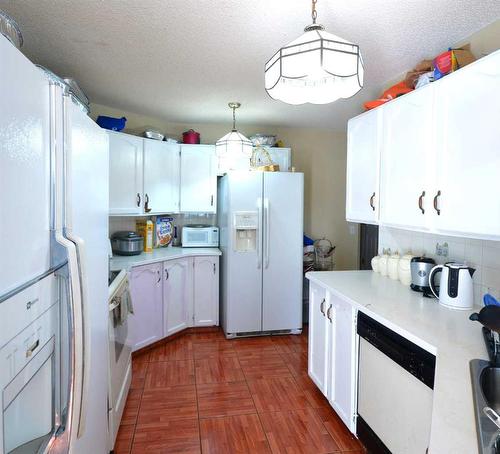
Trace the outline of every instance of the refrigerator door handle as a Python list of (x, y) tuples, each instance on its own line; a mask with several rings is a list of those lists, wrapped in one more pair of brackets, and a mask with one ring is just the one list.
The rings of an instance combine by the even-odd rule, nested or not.
[[(89, 399), (88, 394), (88, 388), (90, 368), (90, 328), (88, 321), (88, 313), (85, 260), (85, 241), (72, 233), (73, 221), (70, 209), (65, 209), (63, 236), (73, 244), (74, 255), (72, 263), (68, 257), (70, 272), (70, 281), (74, 275), (78, 277), (78, 292), (75, 301), (74, 312), (78, 311), (80, 322), (76, 327), (79, 333), (75, 330), (75, 366), (78, 365), (75, 375), (76, 379), (81, 381), (76, 398), (80, 400), (77, 412), (74, 413), (78, 438), (82, 437), (85, 431), (86, 410)], [(64, 195), (66, 206), (72, 206), (72, 182), (70, 169), (72, 168), (71, 155), (67, 148), (71, 142), (70, 137), (66, 136), (71, 128), (65, 128), (65, 142), (63, 149), (63, 175)], [(64, 96), (64, 108), (65, 124), (70, 124), (68, 104), (72, 102), (69, 97)], [(79, 338), (80, 342), (76, 342)]]
[(79, 301), (80, 305), (81, 323), (80, 327), (82, 335), (82, 339), (78, 353), (80, 354), (81, 362), (81, 390), (80, 394), (81, 398), (80, 409), (78, 417), (77, 432), (77, 437), (81, 438), (85, 432), (85, 428), (87, 403), (89, 401), (90, 359), (90, 327), (88, 322), (89, 318), (88, 311), (88, 301), (86, 284), (85, 257), (85, 244), (82, 239), (70, 233), (66, 233), (67, 238), (75, 244), (77, 262), (76, 264), (78, 276), (80, 292), (80, 296)]
[(262, 222), (263, 224), (262, 217), (263, 216), (262, 209), (262, 198), (259, 197), (257, 200), (258, 216), (257, 239), (256, 237), (257, 251), (257, 269), (260, 269), (262, 265), (262, 251), (263, 247), (262, 243), (263, 239), (261, 235), (262, 231)]
[(269, 238), (270, 226), (270, 215), (269, 208), (270, 204), (268, 198), (265, 198), (264, 201), (265, 225), (265, 229), (263, 234), (265, 239), (264, 241), (265, 247), (265, 268), (267, 269), (269, 265), (269, 256), (270, 242)]
[(86, 337), (84, 333), (84, 314), (83, 314), (81, 281), (77, 249), (74, 243), (57, 231), (55, 234), (56, 241), (66, 249), (68, 264), (69, 304), (68, 311), (71, 322), (72, 334), (72, 371), (70, 375), (72, 380), (71, 391), (71, 403), (68, 423), (71, 433), (71, 439), (75, 436), (74, 428), (78, 431), (76, 435), (79, 439), (80, 433), (80, 425), (82, 414), (82, 410), (84, 410), (83, 394), (84, 384), (84, 373), (80, 372), (85, 369), (84, 364), (85, 360), (84, 355), (85, 354), (83, 345)]

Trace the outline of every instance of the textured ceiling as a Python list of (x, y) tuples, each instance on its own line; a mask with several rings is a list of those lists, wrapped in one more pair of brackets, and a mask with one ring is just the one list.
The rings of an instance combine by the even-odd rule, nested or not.
[(365, 88), (355, 97), (328, 105), (290, 106), (269, 98), (264, 90), (263, 70), (266, 60), (282, 45), (298, 37), (310, 20), (310, 2), (304, 0), (0, 0), (0, 7), (19, 21), (25, 40), (24, 52), (33, 60), (61, 75), (74, 75), (94, 102), (178, 122), (231, 122), (227, 101), (237, 100), (244, 104), (237, 117), (241, 123), (289, 126), (313, 126), (344, 130), (347, 119), (360, 111), (362, 102), (374, 96), (383, 84), (425, 57), (431, 56), (500, 18), (500, 0), (318, 0), (318, 20), (328, 31), (360, 45), (365, 64)]

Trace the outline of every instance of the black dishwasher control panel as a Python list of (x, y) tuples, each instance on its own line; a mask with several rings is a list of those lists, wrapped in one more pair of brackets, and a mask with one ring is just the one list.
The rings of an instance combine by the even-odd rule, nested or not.
[(418, 346), (361, 312), (358, 312), (357, 334), (371, 344), (430, 388), (433, 389), (434, 385), (434, 381), (436, 357), (427, 351)]

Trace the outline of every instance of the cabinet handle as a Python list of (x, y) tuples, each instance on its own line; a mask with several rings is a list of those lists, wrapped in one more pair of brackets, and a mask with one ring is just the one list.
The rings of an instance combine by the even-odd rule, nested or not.
[(324, 316), (325, 314), (324, 309), (325, 299), (323, 298), (321, 303), (320, 306), (320, 311)]
[(140, 207), (141, 202), (141, 198), (140, 193), (137, 193), (136, 197), (136, 201), (137, 207)]
[(160, 270), (157, 270), (158, 278), (157, 282), (158, 284), (161, 280), (161, 277)]
[(145, 195), (145, 201), (144, 210), (147, 214), (148, 213), (151, 211), (151, 208), (149, 208), (149, 197), (147, 193)]
[(167, 269), (165, 269), (166, 276), (165, 279), (166, 280), (170, 279), (169, 278), (169, 273)]
[(330, 315), (331, 314), (332, 306), (333, 305), (330, 305), (327, 311), (327, 315), (326, 313), (328, 319), (330, 322), (331, 323), (332, 323), (332, 319)]
[(438, 200), (441, 195), (441, 191), (439, 189), (436, 195), (433, 200), (433, 204), (435, 211), (436, 209), (437, 215), (440, 215), (440, 211), (441, 211), (438, 207)]
[(26, 305), (26, 309), (29, 310), (30, 310), (32, 306), (33, 307), (34, 304), (38, 302), (39, 299), (38, 298), (34, 298), (36, 299), (27, 302)]
[(418, 202), (419, 209), (421, 210), (422, 214), (425, 214), (425, 209), (423, 207), (423, 199), (425, 196), (425, 191), (422, 191), (422, 193), (419, 197)]
[(211, 196), (211, 206), (213, 206), (214, 201), (214, 197), (212, 194)]
[(370, 206), (371, 207), (373, 211), (375, 211), (374, 200), (376, 194), (374, 191), (372, 195), (369, 200)]
[(214, 262), (213, 267), (213, 273), (216, 274), (216, 266)]
[(33, 353), (39, 345), (39, 339), (37, 339), (26, 351), (26, 358), (27, 358), (31, 357)]

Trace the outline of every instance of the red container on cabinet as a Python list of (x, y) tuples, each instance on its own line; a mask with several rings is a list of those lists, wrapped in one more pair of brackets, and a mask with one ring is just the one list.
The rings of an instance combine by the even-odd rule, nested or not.
[(197, 132), (192, 129), (189, 130), (183, 133), (183, 143), (186, 144), (200, 144), (200, 133)]

